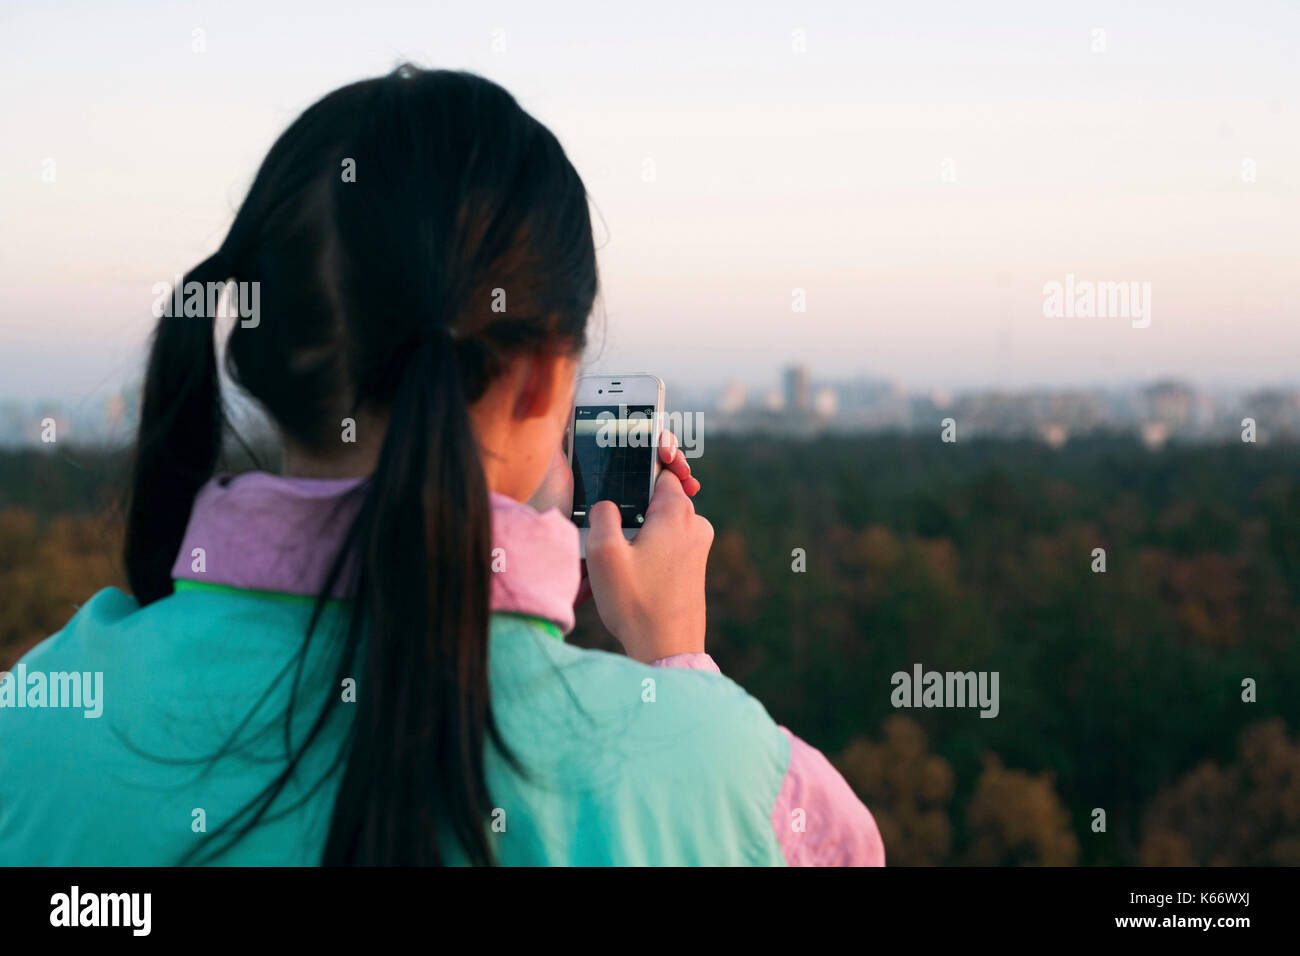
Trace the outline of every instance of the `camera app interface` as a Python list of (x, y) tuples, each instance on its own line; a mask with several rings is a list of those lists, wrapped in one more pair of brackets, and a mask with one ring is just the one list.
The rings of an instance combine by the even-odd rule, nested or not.
[(601, 500), (612, 500), (620, 509), (623, 528), (638, 528), (643, 523), (650, 496), (650, 478), (654, 459), (653, 438), (654, 405), (591, 405), (576, 407), (573, 440), (574, 509), (572, 518), (579, 527), (587, 527), (590, 506)]

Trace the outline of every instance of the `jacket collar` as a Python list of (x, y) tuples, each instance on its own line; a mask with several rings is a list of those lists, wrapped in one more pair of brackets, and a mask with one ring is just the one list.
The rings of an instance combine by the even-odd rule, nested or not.
[[(198, 493), (183, 541), (171, 573), (174, 579), (306, 596), (316, 596), (364, 498), (366, 479), (333, 480), (288, 478), (258, 471), (235, 476), (223, 475), (211, 479)], [(564, 634), (574, 627), (574, 604), (580, 581), (578, 528), (555, 508), (542, 514), (501, 494), (490, 494), (493, 557), (490, 610), (527, 615), (554, 622)], [(334, 597), (347, 598), (336, 585)]]

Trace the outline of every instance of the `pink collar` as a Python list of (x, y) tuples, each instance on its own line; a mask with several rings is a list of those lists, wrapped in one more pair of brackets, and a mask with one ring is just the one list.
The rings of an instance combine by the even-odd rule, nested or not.
[[(330, 566), (363, 499), (365, 479), (334, 480), (287, 478), (259, 471), (236, 476), (222, 475), (211, 479), (198, 493), (183, 542), (172, 571), (173, 578), (247, 589), (314, 596), (325, 580)], [(574, 627), (574, 603), (580, 582), (578, 528), (555, 508), (543, 513), (503, 495), (491, 493), (493, 561), (491, 611), (520, 614), (551, 620), (566, 634)]]

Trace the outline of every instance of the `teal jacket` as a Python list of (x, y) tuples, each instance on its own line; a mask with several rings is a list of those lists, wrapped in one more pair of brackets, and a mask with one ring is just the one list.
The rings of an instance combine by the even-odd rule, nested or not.
[[(201, 493), (175, 568), (176, 592), (143, 608), (117, 588), (98, 592), (59, 633), (32, 649), (0, 683), (0, 864), (173, 865), (253, 798), (284, 766), (284, 709), (320, 573), (310, 560), (284, 561), (322, 506), (357, 493), (337, 484), (248, 475), (214, 481)], [(699, 654), (643, 665), (622, 656), (567, 646), (577, 566), (571, 523), (493, 496), (494, 544), (508, 543), (510, 570), (494, 577), (489, 660), (493, 707), (505, 739), (528, 771), (520, 776), (489, 745), (487, 767), (496, 858), (513, 865), (883, 863), (883, 849), (872, 817), (821, 755), (775, 724), (762, 706)], [(216, 861), (233, 865), (313, 865), (321, 859), (339, 774), (328, 773), (349, 726), (345, 704), (265, 821)], [(307, 658), (299, 686), (320, 689), (335, 681), (330, 641), (316, 640)], [(291, 731), (296, 739), (307, 728), (321, 697), (304, 694)], [(327, 636), (343, 605), (336, 601), (327, 612), (320, 633)], [(362, 679), (339, 694), (372, 692)]]

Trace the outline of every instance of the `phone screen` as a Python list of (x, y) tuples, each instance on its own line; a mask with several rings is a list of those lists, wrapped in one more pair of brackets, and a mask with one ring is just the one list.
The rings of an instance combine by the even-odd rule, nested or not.
[(580, 405), (575, 408), (573, 435), (574, 521), (579, 527), (587, 527), (589, 507), (602, 500), (610, 500), (620, 508), (623, 528), (639, 528), (644, 520), (650, 497), (650, 487), (655, 451), (653, 444), (655, 405)]

